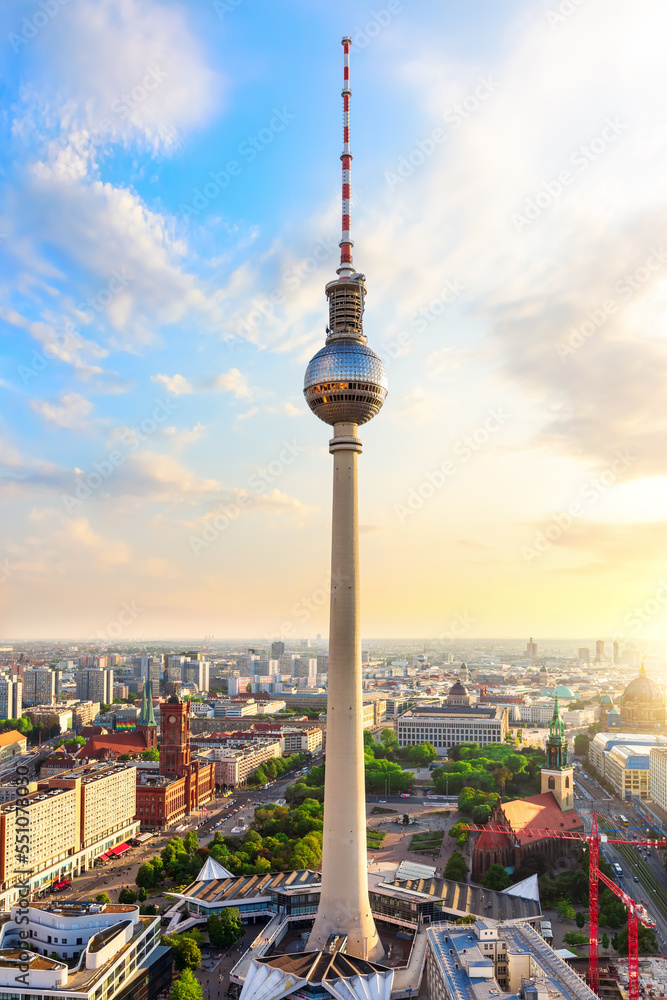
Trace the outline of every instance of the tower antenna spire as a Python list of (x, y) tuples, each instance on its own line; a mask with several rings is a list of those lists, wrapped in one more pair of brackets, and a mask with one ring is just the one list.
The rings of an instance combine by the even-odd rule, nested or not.
[(353, 242), (351, 238), (350, 227), (351, 169), (352, 155), (350, 151), (350, 138), (349, 113), (351, 93), (349, 75), (349, 52), (352, 38), (345, 36), (342, 40), (344, 55), (344, 80), (342, 93), (343, 101), (343, 151), (341, 155), (342, 167), (342, 237), (339, 245), (341, 250), (340, 265), (336, 272), (342, 277), (350, 277), (354, 272), (352, 257)]

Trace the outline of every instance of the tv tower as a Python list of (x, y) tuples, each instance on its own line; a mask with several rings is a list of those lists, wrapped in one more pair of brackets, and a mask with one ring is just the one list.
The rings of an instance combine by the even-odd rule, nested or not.
[(328, 446), (334, 460), (332, 528), (329, 670), (321, 901), (308, 944), (308, 950), (324, 950), (331, 935), (347, 935), (347, 954), (373, 962), (381, 961), (384, 953), (369, 904), (367, 868), (359, 587), (357, 457), (363, 450), (356, 430), (378, 413), (387, 395), (387, 378), (381, 359), (367, 347), (362, 323), (366, 291), (365, 276), (353, 269), (350, 227), (350, 178), (352, 157), (349, 140), (349, 52), (351, 39), (344, 36), (344, 81), (343, 92), (344, 128), (342, 162), (342, 221), (341, 256), (336, 278), (325, 286), (329, 309), (326, 343), (306, 367), (303, 395), (314, 414), (334, 429)]

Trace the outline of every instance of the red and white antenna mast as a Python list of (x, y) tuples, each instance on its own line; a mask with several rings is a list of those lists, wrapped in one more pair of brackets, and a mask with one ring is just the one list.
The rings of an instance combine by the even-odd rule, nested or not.
[(354, 272), (352, 260), (352, 250), (353, 244), (350, 233), (351, 164), (352, 156), (350, 149), (349, 122), (349, 111), (351, 94), (349, 76), (349, 53), (351, 42), (350, 37), (346, 36), (341, 39), (344, 51), (344, 84), (342, 92), (343, 102), (343, 152), (341, 156), (342, 166), (342, 237), (340, 243), (341, 252), (340, 265), (336, 272), (342, 277), (350, 277)]

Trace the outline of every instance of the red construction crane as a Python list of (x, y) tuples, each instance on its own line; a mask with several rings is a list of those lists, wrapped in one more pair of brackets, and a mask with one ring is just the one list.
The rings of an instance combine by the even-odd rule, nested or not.
[(599, 987), (599, 959), (598, 955), (599, 911), (598, 883), (600, 879), (620, 897), (628, 908), (628, 942), (630, 990), (634, 981), (637, 992), (629, 995), (629, 1000), (639, 1000), (638, 989), (638, 919), (647, 926), (655, 926), (647, 922), (651, 919), (640, 906), (599, 871), (599, 852), (601, 843), (624, 844), (664, 849), (667, 845), (667, 840), (633, 840), (614, 838), (598, 830), (597, 813), (593, 813), (591, 833), (567, 832), (526, 828), (516, 831), (507, 825), (492, 823), (482, 826), (474, 824), (461, 824), (460, 829), (478, 833), (489, 832), (505, 834), (513, 844), (519, 836), (543, 840), (548, 839), (561, 839), (588, 843), (589, 850), (589, 986), (597, 995)]
[(638, 939), (638, 922), (651, 929), (656, 926), (655, 921), (650, 916), (642, 905), (638, 903), (610, 879), (602, 873), (598, 872), (599, 879), (621, 900), (628, 910), (628, 971), (629, 975), (628, 992), (628, 1000), (639, 1000)]

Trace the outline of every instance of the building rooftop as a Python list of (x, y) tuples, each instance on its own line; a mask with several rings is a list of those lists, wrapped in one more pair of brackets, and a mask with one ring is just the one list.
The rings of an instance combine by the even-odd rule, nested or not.
[(240, 876), (218, 879), (197, 880), (180, 893), (169, 894), (211, 905), (224, 901), (249, 899), (267, 896), (271, 890), (286, 890), (297, 887), (303, 889), (319, 887), (321, 880), (321, 873), (309, 870), (271, 873), (260, 875)]
[(26, 736), (15, 730), (11, 730), (10, 732), (0, 733), (0, 747), (7, 746), (22, 740), (27, 740)]
[[(551, 1000), (596, 1000), (596, 996), (583, 980), (562, 960), (530, 925), (522, 923), (495, 925), (499, 941), (504, 941), (511, 962), (511, 955), (531, 955), (531, 978), (523, 978), (521, 993), (502, 991), (492, 972), (494, 963), (480, 950), (475, 930), (479, 923), (474, 926), (460, 927), (440, 924), (430, 927), (427, 933), (439, 964), (449, 982), (449, 989), (457, 1000), (494, 1000), (499, 997), (509, 1000), (537, 992), (545, 995)], [(485, 924), (481, 931), (493, 925)]]
[(472, 914), (492, 919), (539, 919), (542, 913), (539, 899), (511, 895), (504, 892), (487, 889), (477, 884), (462, 883), (435, 877), (429, 878), (388, 879), (381, 873), (369, 873), (369, 891), (386, 895), (395, 898), (399, 896), (427, 899), (434, 897), (442, 901), (442, 909), (457, 917)]

